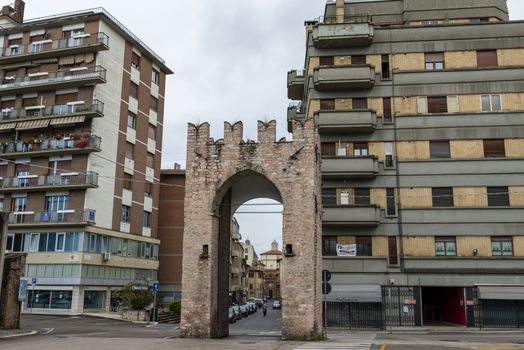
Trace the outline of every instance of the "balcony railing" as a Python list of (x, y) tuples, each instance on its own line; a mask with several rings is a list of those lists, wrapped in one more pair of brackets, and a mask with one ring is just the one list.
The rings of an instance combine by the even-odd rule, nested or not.
[(293, 70), (288, 72), (287, 82), (288, 90), (288, 98), (293, 100), (297, 100), (302, 99), (304, 90), (305, 78), (305, 70)]
[(330, 24), (337, 23), (371, 23), (372, 21), (372, 16), (363, 14), (359, 14), (361, 15), (345, 15), (339, 16), (335, 15), (329, 16), (321, 16), (318, 18), (318, 22), (321, 23), (326, 23)]
[(375, 68), (371, 65), (341, 65), (339, 66), (322, 66), (315, 68), (313, 76), (314, 80), (314, 87), (318, 90), (347, 90), (370, 89), (375, 85)]
[(101, 141), (101, 137), (94, 135), (83, 137), (77, 139), (73, 138), (49, 139), (36, 139), (31, 142), (17, 141), (13, 141), (5, 143), (0, 143), (0, 154), (5, 155), (21, 153), (45, 151), (50, 151), (66, 149), (82, 149), (86, 148), (93, 149), (100, 149)]
[(90, 113), (103, 115), (104, 105), (101, 101), (95, 99), (81, 102), (70, 103), (45, 106), (44, 105), (38, 106), (32, 106), (16, 109), (13, 108), (3, 109), (0, 114), (0, 121), (11, 121), (19, 119), (39, 118), (72, 115), (81, 113), (84, 114), (90, 114)]
[(56, 187), (79, 186), (97, 186), (98, 182), (98, 174), (94, 172), (90, 172), (86, 174), (80, 174), (73, 172), (69, 173), (65, 173), (60, 175), (30, 175), (0, 178), (0, 189), (19, 189), (26, 190), (32, 188), (45, 187), (43, 188)]
[(69, 70), (53, 72), (49, 73), (45, 72), (34, 73), (30, 75), (21, 77), (4, 77), (0, 86), (0, 90), (12, 90), (32, 87), (45, 84), (46, 85), (56, 83), (62, 83), (66, 82), (90, 79), (101, 79), (105, 81), (106, 73), (106, 69), (100, 66), (95, 66), (91, 67), (84, 67), (72, 68)]
[(71, 38), (55, 40), (43, 40), (24, 45), (12, 45), (1, 50), (0, 51), (0, 59), (26, 55), (35, 55), (43, 53), (74, 48), (82, 48), (99, 45), (108, 46), (109, 38), (105, 33), (101, 32), (97, 33), (87, 33), (75, 36)]
[(9, 215), (8, 222), (13, 225), (36, 224), (45, 224), (49, 223), (56, 224), (81, 224), (86, 223), (91, 224), (95, 222), (95, 211), (88, 209), (83, 210), (67, 209), (62, 210), (50, 211), (34, 211), (12, 212)]

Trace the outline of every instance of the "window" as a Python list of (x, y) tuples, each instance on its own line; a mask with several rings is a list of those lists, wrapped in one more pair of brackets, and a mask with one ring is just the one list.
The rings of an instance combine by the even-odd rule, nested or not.
[(456, 238), (454, 237), (435, 237), (435, 248), (436, 256), (456, 256)]
[(432, 201), (433, 207), (453, 207), (454, 205), (453, 192), (453, 188), (451, 187), (440, 187), (438, 188), (432, 188)]
[(65, 249), (65, 233), (57, 233), (56, 236), (56, 249), (54, 249), (58, 252), (66, 250)]
[(481, 98), (481, 102), (482, 110), (483, 112), (494, 111), (501, 111), (501, 102), (500, 95), (482, 95)]
[(383, 121), (386, 123), (391, 123), (392, 121), (392, 115), (391, 102), (391, 98), (387, 97), (388, 98), (383, 98)]
[(152, 96), (151, 95), (150, 104), (150, 110), (157, 112), (158, 110), (158, 99)]
[(336, 189), (325, 188), (323, 189), (322, 190), (322, 201), (323, 205), (336, 205), (337, 203), (336, 197), (337, 197)]
[(372, 256), (372, 242), (371, 237), (367, 236), (357, 236), (356, 239), (357, 252), (357, 256)]
[(151, 215), (151, 213), (146, 211), (144, 211), (143, 222), (143, 227), (150, 227)]
[(483, 140), (484, 156), (485, 157), (505, 157), (505, 143), (504, 139), (490, 139), (488, 140)]
[(381, 69), (382, 79), (390, 79), (391, 77), (390, 72), (389, 55), (382, 55), (381, 58), (381, 65), (382, 71)]
[(323, 110), (335, 110), (335, 100), (333, 99), (321, 99), (320, 102), (320, 109)]
[(136, 69), (139, 70), (140, 70), (140, 61), (141, 57), (139, 55), (134, 52), (132, 54), (131, 66)]
[(89, 234), (88, 243), (88, 251), (90, 252), (94, 252), (96, 251), (97, 241), (97, 235), (95, 234)]
[(368, 143), (354, 143), (354, 146), (353, 155), (358, 157), (359, 156), (368, 156)]
[(134, 159), (134, 146), (132, 143), (126, 142), (125, 153), (125, 157), (132, 160)]
[(444, 53), (426, 53), (425, 56), (425, 66), (426, 70), (441, 70), (445, 68), (444, 63)]
[(387, 188), (386, 191), (386, 202), (387, 208), (386, 213), (388, 216), (392, 216), (396, 215), (396, 207), (395, 192), (394, 188)]
[(446, 113), (448, 112), (447, 103), (447, 97), (445, 96), (432, 96), (427, 98), (427, 105), (428, 113)]
[(495, 256), (512, 256), (513, 254), (513, 246), (512, 237), (492, 237), (491, 241), (492, 249), (492, 255)]
[(388, 248), (389, 264), (392, 265), (397, 265), (398, 263), (397, 241), (397, 238), (394, 236), (389, 236), (388, 239)]
[(8, 233), (7, 238), (6, 252), (13, 252), (14, 239), (15, 235), (13, 234), (9, 234)]
[(350, 203), (349, 194), (349, 190), (341, 190), (340, 193), (340, 200), (339, 204), (342, 205), (349, 205)]
[(393, 150), (393, 143), (391, 142), (385, 142), (385, 166), (386, 168), (390, 168), (394, 167)]
[(148, 137), (153, 140), (157, 139), (156, 138), (156, 127), (154, 125), (150, 124), (148, 126)]
[(450, 142), (448, 141), (430, 141), (430, 157), (431, 159), (444, 158), (450, 158)]
[(147, 153), (146, 158), (146, 166), (150, 168), (154, 168), (154, 155)]
[(339, 157), (346, 157), (347, 155), (347, 149), (345, 144), (341, 144), (340, 141), (337, 146), (336, 155)]
[(12, 211), (14, 212), (15, 218), (15, 222), (18, 223), (23, 223), (24, 221), (24, 214), (16, 214), (18, 213), (22, 213), (26, 211), (27, 205), (27, 197), (16, 197), (12, 199)]
[(505, 207), (510, 206), (509, 194), (509, 190), (508, 187), (487, 187), (488, 202), (488, 206), (493, 207), (493, 206), (498, 207)]
[(122, 205), (121, 212), (121, 222), (128, 223), (130, 222), (130, 216), (131, 208), (130, 206)]
[(437, 25), (439, 24), (438, 20), (429, 20), (425, 21), (421, 21), (421, 25), (424, 26), (432, 26)]
[(152, 184), (150, 183), (145, 183), (144, 186), (144, 196), (150, 198), (152, 197)]
[(155, 69), (152, 70), (152, 75), (151, 80), (153, 84), (159, 85), (160, 76), (160, 72)]
[(132, 188), (132, 175), (130, 175), (126, 173), (124, 173), (123, 182), (123, 188), (129, 190), (133, 189)]
[(337, 254), (336, 248), (337, 242), (337, 237), (333, 236), (326, 236), (328, 237), (323, 237), (323, 255), (326, 256), (336, 256)]
[(327, 57), (320, 57), (319, 60), (319, 65), (322, 66), (330, 66), (334, 65), (334, 58), (333, 56), (329, 56)]
[(325, 157), (334, 156), (336, 155), (336, 147), (335, 143), (321, 143), (321, 155)]
[(368, 107), (368, 103), (367, 98), (353, 98), (352, 101), (352, 109), (367, 109)]
[(476, 24), (485, 23), (489, 23), (489, 18), (487, 17), (483, 17), (481, 18), (470, 18), (469, 20), (470, 24)]
[(498, 65), (497, 51), (495, 50), (484, 50), (482, 51), (477, 51), (477, 64), (479, 68), (488, 68), (497, 67)]
[(136, 114), (133, 113), (128, 111), (127, 124), (127, 126), (133, 129), (136, 129)]
[(351, 64), (354, 65), (362, 65), (366, 64), (366, 56), (364, 55), (353, 55), (355, 56), (351, 56)]
[(136, 84), (132, 82), (130, 82), (130, 85), (129, 96), (135, 98), (137, 100), (138, 100), (139, 92), (139, 86)]
[(357, 205), (370, 205), (370, 189), (368, 188), (355, 188), (354, 191), (354, 197), (355, 195), (354, 204)]
[(30, 237), (30, 241), (29, 250), (31, 252), (37, 252), (39, 247), (40, 234), (38, 233), (32, 233)]

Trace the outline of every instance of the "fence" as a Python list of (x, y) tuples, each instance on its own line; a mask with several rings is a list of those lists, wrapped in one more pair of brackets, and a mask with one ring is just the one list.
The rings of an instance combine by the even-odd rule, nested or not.
[(327, 302), (327, 310), (326, 314), (328, 327), (336, 327), (347, 328), (353, 330), (379, 330), (383, 329), (383, 309), (381, 303), (362, 303), (356, 302), (337, 301), (333, 302)]

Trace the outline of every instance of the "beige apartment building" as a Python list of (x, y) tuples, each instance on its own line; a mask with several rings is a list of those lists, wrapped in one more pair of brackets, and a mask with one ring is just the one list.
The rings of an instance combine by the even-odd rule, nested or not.
[(26, 274), (30, 284), (28, 296), (23, 308), (38, 312), (80, 313), (89, 310), (109, 310), (112, 291), (131, 281), (142, 279), (156, 280), (158, 264), (157, 218), (166, 75), (172, 73), (163, 60), (122, 24), (102, 8), (56, 15), (30, 20), (24, 20), (24, 1), (16, 0), (13, 7), (3, 6), (0, 18), (0, 194), (4, 212), (9, 212), (8, 252), (28, 252)]

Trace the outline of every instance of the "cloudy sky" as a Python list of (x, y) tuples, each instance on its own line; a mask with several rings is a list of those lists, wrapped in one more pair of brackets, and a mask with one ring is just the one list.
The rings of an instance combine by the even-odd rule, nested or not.
[[(287, 107), (286, 74), (291, 68), (300, 69), (304, 64), (305, 41), (304, 20), (318, 18), (323, 12), (326, 0), (86, 0), (74, 1), (58, 0), (26, 0), (26, 19), (95, 7), (103, 7), (113, 15), (159, 54), (176, 73), (167, 80), (166, 105), (163, 152), (163, 167), (171, 167), (174, 162), (185, 163), (186, 122), (198, 122), (209, 121), (212, 126), (212, 135), (216, 138), (221, 138), (223, 121), (244, 121), (245, 138), (256, 139), (256, 121), (276, 119), (279, 125), (277, 138), (287, 136), (285, 125)], [(272, 240), (280, 237), (281, 215), (263, 214), (264, 225), (260, 225), (260, 216), (243, 214), (238, 217), (244, 237), (249, 236), (256, 244), (259, 251), (268, 247)], [(524, 19), (524, 0), (508, 0), (512, 19)]]

